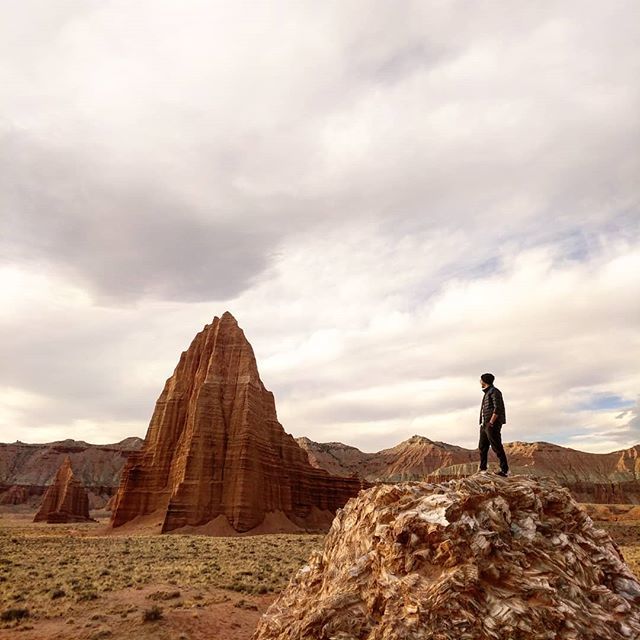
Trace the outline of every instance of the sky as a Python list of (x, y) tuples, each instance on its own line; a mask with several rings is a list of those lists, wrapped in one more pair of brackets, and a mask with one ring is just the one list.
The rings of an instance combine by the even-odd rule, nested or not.
[(491, 371), (507, 405), (503, 441), (546, 441), (598, 453), (640, 444), (640, 6), (636, 1), (370, 1), (170, 2), (163, 0), (2, 0), (0, 16), (0, 441), (46, 442), (71, 438), (102, 444), (145, 434), (158, 394), (196, 333), (227, 310), (234, 315), (254, 349), (261, 378), (275, 396), (278, 418), (287, 432), (321, 442), (340, 441), (370, 452), (389, 447), (415, 434), (471, 448), (478, 446), (479, 374)]

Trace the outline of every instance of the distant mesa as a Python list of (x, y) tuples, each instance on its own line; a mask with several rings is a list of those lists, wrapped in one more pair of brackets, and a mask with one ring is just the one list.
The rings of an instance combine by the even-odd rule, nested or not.
[(92, 521), (89, 514), (89, 498), (83, 486), (74, 476), (69, 456), (66, 456), (55, 477), (53, 482), (47, 489), (40, 507), (34, 518), (34, 522), (60, 523)]
[(336, 511), (368, 484), (355, 477), (335, 477), (326, 471), (311, 466), (306, 453), (278, 421), (273, 394), (266, 389), (260, 378), (253, 349), (233, 316), (227, 310), (220, 318), (216, 317), (196, 335), (187, 351), (182, 353), (173, 374), (167, 381), (155, 407), (142, 449), (130, 455), (123, 470), (120, 486), (112, 504), (111, 527), (153, 522), (163, 532), (179, 530), (225, 535), (287, 531), (327, 531)]
[(48, 487), (54, 480), (56, 474), (66, 456), (70, 457), (75, 476), (85, 488), (89, 497), (90, 509), (101, 509), (115, 493), (119, 484), (122, 468), (128, 455), (142, 446), (143, 440), (136, 437), (130, 437), (113, 444), (96, 445), (70, 439), (48, 443), (30, 444), (17, 441), (13, 443), (0, 443), (0, 504), (35, 506), (39, 504)]
[[(145, 440), (132, 436), (114, 444), (97, 445), (71, 440), (42, 444), (0, 443), (0, 505), (26, 505), (36, 508), (66, 455), (70, 456), (75, 474), (88, 492), (91, 509), (110, 509), (120, 483), (122, 469), (128, 456), (142, 447)], [(551, 476), (567, 487), (578, 502), (602, 504), (640, 504), (640, 445), (607, 453), (589, 453), (546, 442), (507, 441), (505, 445), (512, 472), (538, 477)], [(477, 450), (431, 440), (423, 436), (415, 435), (392, 447), (375, 452), (364, 452), (355, 447), (338, 442), (317, 443), (306, 437), (296, 438), (297, 443), (304, 449), (312, 466), (336, 476), (356, 475), (369, 483), (426, 480), (437, 482), (468, 476), (476, 471), (478, 462)], [(490, 465), (498, 463), (490, 452)]]
[[(539, 477), (550, 476), (569, 489), (576, 500), (586, 503), (617, 503), (640, 504), (640, 445), (603, 454), (585, 452), (546, 442), (505, 442), (511, 473)], [(367, 453), (340, 443), (317, 443), (305, 437), (297, 438), (298, 443), (306, 450), (312, 465), (338, 475), (347, 475), (354, 472), (369, 482), (395, 482), (411, 480), (439, 482), (465, 477), (476, 472), (478, 465), (478, 451), (428, 439), (422, 436), (414, 435), (393, 447), (373, 453)], [(490, 465), (496, 460), (490, 452)], [(506, 428), (502, 438), (509, 437)]]
[[(208, 524), (210, 532), (233, 535), (260, 520), (265, 530), (307, 528), (314, 517), (325, 524), (331, 511), (356, 489), (343, 479), (358, 476), (362, 485), (408, 481), (441, 482), (473, 475), (478, 467), (478, 451), (414, 435), (392, 447), (368, 453), (339, 442), (316, 442), (304, 436), (292, 440), (277, 420), (273, 395), (265, 389), (258, 374), (253, 351), (232, 315), (227, 312), (203, 328), (183, 354), (157, 403), (145, 441), (133, 436), (113, 444), (96, 445), (69, 439), (44, 444), (0, 443), (0, 506), (36, 509), (66, 455), (70, 456), (75, 476), (88, 492), (90, 509), (104, 509), (117, 516), (115, 527), (147, 516), (157, 525), (169, 529), (202, 525), (201, 520), (218, 513)], [(509, 441), (509, 425), (502, 431), (512, 474), (554, 478), (581, 503), (640, 505), (640, 444), (608, 453), (590, 453), (547, 442)], [(138, 451), (128, 482), (126, 499), (116, 498), (126, 460)], [(246, 496), (265, 477), (266, 520), (258, 504)], [(273, 477), (280, 477), (273, 467), (290, 469), (282, 490)], [(179, 506), (183, 500), (195, 500), (195, 505)], [(490, 467), (497, 463), (490, 453)]]
[(604, 530), (597, 528), (589, 516), (554, 479), (516, 476), (506, 479), (478, 475), (437, 484), (408, 482), (380, 485), (363, 491), (338, 511), (321, 550), (315, 551), (261, 618), (252, 640), (282, 640), (298, 638), (372, 638), (388, 640), (415, 638), (437, 638), (441, 640), (529, 638), (576, 638), (610, 640), (640, 638), (640, 582), (627, 565), (617, 545)]
[(18, 505), (26, 503), (29, 500), (30, 494), (29, 488), (21, 485), (12, 485), (0, 494), (0, 505)]

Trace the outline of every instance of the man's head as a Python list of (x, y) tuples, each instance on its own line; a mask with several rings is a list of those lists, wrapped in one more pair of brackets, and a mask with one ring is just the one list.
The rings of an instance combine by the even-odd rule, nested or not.
[(493, 374), (489, 373), (483, 373), (480, 377), (480, 382), (483, 389), (493, 384), (495, 377)]

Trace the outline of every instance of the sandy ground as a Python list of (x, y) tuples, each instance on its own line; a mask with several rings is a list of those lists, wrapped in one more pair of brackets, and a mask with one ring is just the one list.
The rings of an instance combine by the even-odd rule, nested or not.
[[(0, 512), (0, 616), (22, 618), (0, 620), (0, 640), (97, 640), (102, 638), (152, 640), (245, 640), (251, 637), (260, 616), (286, 585), (290, 576), (305, 563), (312, 549), (321, 547), (324, 536), (305, 534), (274, 534), (243, 537), (215, 537), (199, 535), (158, 535), (149, 531), (105, 536), (106, 514), (97, 512), (99, 523), (52, 525), (31, 522), (33, 513), (4, 511)], [(625, 506), (589, 507), (598, 524), (608, 530), (636, 574), (640, 575), (640, 521), (631, 517), (637, 512)]]
[[(238, 640), (250, 638), (260, 616), (276, 595), (248, 596), (214, 588), (201, 590), (181, 589), (179, 597), (159, 601), (149, 597), (159, 592), (171, 596), (171, 585), (154, 584), (138, 589), (129, 588), (113, 592), (94, 601), (76, 603), (66, 608), (64, 615), (41, 616), (23, 621), (18, 625), (9, 625), (0, 631), (0, 638), (5, 640), (20, 638), (27, 640), (54, 639), (59, 640), (96, 640), (100, 638), (127, 639), (182, 640), (193, 639)], [(144, 611), (151, 611), (154, 604), (160, 608), (160, 619), (143, 621)]]
[(109, 638), (115, 639), (196, 640), (242, 640), (250, 638), (260, 616), (286, 585), (290, 576), (305, 563), (311, 549), (320, 547), (324, 536), (307, 534), (278, 534), (224, 537), (196, 535), (159, 535), (148, 532), (102, 536), (106, 522), (102, 517), (97, 523), (54, 525), (31, 522), (33, 513), (4, 513), (0, 514), (0, 615), (18, 618), (0, 620), (0, 640), (21, 638), (25, 640), (48, 639), (71, 640)]

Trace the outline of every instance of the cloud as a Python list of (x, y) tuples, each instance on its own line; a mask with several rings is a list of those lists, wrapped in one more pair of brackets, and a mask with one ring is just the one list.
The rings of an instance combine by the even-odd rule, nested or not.
[[(631, 82), (638, 61), (632, 3), (616, 11), (568, 2), (561, 10), (514, 3), (509, 12), (489, 5), (404, 3), (402, 7), (383, 2), (364, 14), (359, 2), (310, 6), (281, 1), (268, 10), (257, 5), (193, 2), (177, 11), (171, 3), (89, 3), (61, 5), (39, 4), (40, 18), (34, 21), (30, 11), (9, 4), (4, 62), (2, 191), (10, 222), (1, 249), (5, 260), (28, 260), (57, 270), (92, 293), (100, 304), (130, 303), (145, 297), (188, 301), (223, 300), (251, 286), (291, 232), (313, 230), (319, 224), (363, 217), (383, 220), (393, 230), (466, 228), (481, 254), (513, 236), (534, 240), (627, 216), (637, 204), (638, 84)], [(554, 229), (542, 222), (552, 215)], [(492, 232), (481, 232), (492, 219)]]
[(639, 53), (640, 10), (635, 2), (508, 3), (426, 2), (227, 3), (111, 2), (7, 2), (1, 6), (0, 35), (0, 285), (3, 297), (0, 379), (3, 438), (98, 437), (105, 440), (142, 433), (163, 383), (197, 330), (227, 309), (235, 315), (254, 347), (266, 386), (274, 391), (280, 418), (288, 431), (320, 440), (337, 439), (372, 450), (417, 433), (474, 447), (479, 372), (494, 369), (509, 405), (505, 439), (545, 439), (597, 449), (626, 446), (638, 439), (632, 416), (593, 399), (615, 397), (628, 404), (636, 401), (638, 290), (640, 136)]
[[(637, 274), (640, 263), (640, 243), (601, 242), (589, 260), (562, 260), (563, 243), (513, 253), (507, 246), (493, 269), (470, 274), (461, 267), (469, 264), (464, 246), (452, 253), (456, 237), (409, 236), (390, 239), (379, 226), (356, 224), (297, 238), (285, 245), (259, 283), (223, 304), (156, 302), (118, 308), (97, 307), (82, 290), (47, 276), (19, 272), (5, 273), (3, 293), (21, 302), (1, 317), (2, 333), (15, 337), (2, 346), (0, 383), (38, 396), (39, 404), (26, 399), (3, 425), (3, 431), (26, 441), (41, 434), (97, 433), (107, 441), (134, 434), (143, 435), (155, 401), (179, 356), (202, 325), (228, 309), (235, 315), (254, 348), (263, 382), (275, 394), (278, 416), (288, 432), (322, 441), (339, 440), (370, 450), (389, 446), (415, 433), (473, 448), (480, 392), (477, 378), (484, 369), (494, 371), (507, 403), (506, 440), (548, 440), (594, 450), (628, 447), (638, 441), (630, 419), (619, 419), (621, 405), (635, 402), (638, 389), (636, 320), (640, 315)], [(442, 264), (460, 263), (446, 268), (457, 276), (439, 280)]]

